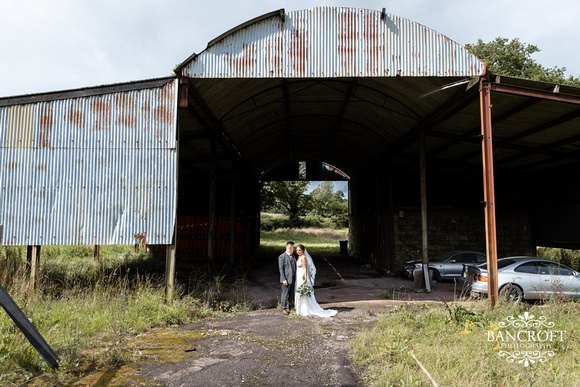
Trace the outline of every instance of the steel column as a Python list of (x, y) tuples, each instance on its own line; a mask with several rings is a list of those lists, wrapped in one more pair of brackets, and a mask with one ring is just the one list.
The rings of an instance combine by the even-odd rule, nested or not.
[(494, 179), (493, 162), (492, 132), (491, 113), (491, 101), (490, 97), (491, 89), (491, 85), (488, 74), (486, 77), (482, 77), (480, 81), (480, 98), (481, 120), (482, 149), (485, 211), (486, 233), (487, 267), (488, 275), (488, 291), (490, 306), (494, 307), (498, 298), (497, 267), (497, 245), (496, 228), (495, 205)]
[(208, 230), (208, 272), (210, 279), (213, 277), (215, 264), (215, 229), (216, 197), (216, 173), (217, 167), (216, 144), (215, 136), (212, 136), (211, 141), (211, 151), (210, 174), (209, 178), (210, 182), (209, 203)]
[(234, 265), (235, 261), (235, 199), (236, 185), (235, 174), (231, 180), (231, 189), (230, 196), (231, 194), (230, 215), (230, 264)]
[(389, 158), (387, 167), (388, 171), (388, 197), (387, 226), (387, 241), (388, 249), (387, 247), (388, 263), (389, 261), (388, 267), (389, 273), (395, 273), (395, 250), (394, 243), (395, 245), (394, 224), (394, 210), (393, 187), (393, 159)]
[(12, 320), (42, 357), (50, 367), (54, 369), (58, 368), (60, 359), (59, 358), (35, 327), (14, 301), (5, 289), (0, 284), (0, 304)]
[(430, 293), (431, 290), (428, 266), (428, 239), (427, 216), (427, 205), (426, 182), (425, 140), (424, 128), (420, 128), (419, 132), (420, 174), (421, 204), (421, 218), (422, 240), (422, 262), (425, 285), (425, 290)]

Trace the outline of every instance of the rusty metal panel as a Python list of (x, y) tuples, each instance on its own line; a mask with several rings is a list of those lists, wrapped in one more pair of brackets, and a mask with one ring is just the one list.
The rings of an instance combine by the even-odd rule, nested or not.
[(35, 103), (0, 107), (0, 224), (4, 226), (1, 245), (78, 245), (133, 244), (137, 242), (136, 234), (145, 234), (148, 244), (170, 244), (173, 236), (176, 202), (176, 171), (177, 79), (172, 79), (160, 87), (111, 93)]
[(283, 18), (276, 14), (260, 19), (254, 23), (234, 30), (228, 35), (214, 42), (204, 51), (180, 66), (182, 75), (201, 78), (240, 77), (263, 78), (274, 77), (374, 77), (397, 76), (475, 76), (484, 74), (486, 65), (462, 46), (436, 31), (404, 18), (371, 10), (354, 8), (319, 7), (306, 10), (285, 13)]

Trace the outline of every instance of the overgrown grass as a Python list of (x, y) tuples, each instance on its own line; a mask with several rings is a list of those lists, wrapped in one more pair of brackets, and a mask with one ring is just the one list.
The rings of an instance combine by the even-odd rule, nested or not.
[[(133, 246), (101, 248), (101, 258), (98, 263), (92, 259), (92, 247), (58, 247), (42, 249), (39, 286), (35, 294), (29, 295), (27, 291), (28, 277), (26, 270), (26, 250), (21, 248), (3, 248), (0, 252), (0, 282), (61, 359), (58, 371), (51, 370), (18, 329), (6, 313), (0, 313), (0, 385), (8, 385), (22, 382), (35, 376), (51, 374), (52, 383), (70, 383), (90, 370), (116, 367), (120, 363), (133, 361), (139, 357), (139, 353), (129, 345), (130, 339), (153, 327), (180, 325), (220, 315), (220, 310), (237, 308), (232, 303), (244, 303), (243, 299), (221, 300), (220, 296), (226, 285), (222, 276), (210, 281), (193, 278), (191, 282), (195, 286), (190, 295), (176, 292), (170, 303), (166, 302), (164, 279), (157, 274), (158, 261), (146, 252), (135, 252)], [(233, 286), (237, 295), (241, 294), (241, 285), (236, 281)]]
[[(452, 386), (508, 386), (555, 385), (568, 386), (577, 385), (580, 378), (580, 307), (576, 302), (552, 301), (545, 304), (534, 304), (506, 305), (490, 310), (486, 301), (464, 305), (454, 304), (442, 304), (438, 306), (428, 306), (424, 304), (405, 305), (382, 317), (374, 326), (365, 328), (352, 343), (352, 357), (366, 370), (365, 377), (370, 385), (393, 386), (430, 386), (430, 381), (410, 354), (413, 353), (439, 385)], [(555, 326), (548, 329), (565, 331), (563, 340), (549, 342), (551, 348), (539, 349), (542, 353), (552, 349), (556, 355), (552, 357), (547, 356), (546, 362), (535, 362), (527, 367), (517, 361), (509, 362), (499, 354), (499, 342), (488, 341), (488, 331), (497, 332), (498, 325), (509, 316), (522, 316), (526, 312), (537, 317), (543, 316)], [(505, 350), (513, 353), (514, 348)], [(537, 331), (543, 328), (532, 328)]]
[(319, 254), (334, 254), (340, 252), (339, 240), (346, 239), (346, 230), (317, 229), (315, 228), (284, 228), (273, 231), (261, 231), (260, 235), (261, 237), (261, 248), (267, 251), (283, 251), (287, 242), (291, 239), (297, 244), (302, 243), (310, 253)]

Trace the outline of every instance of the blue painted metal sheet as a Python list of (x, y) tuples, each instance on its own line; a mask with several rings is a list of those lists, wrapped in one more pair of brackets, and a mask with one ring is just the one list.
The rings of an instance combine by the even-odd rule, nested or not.
[(476, 76), (485, 73), (485, 64), (459, 44), (438, 32), (410, 20), (372, 10), (353, 8), (319, 7), (295, 12), (269, 14), (253, 23), (247, 23), (214, 41), (201, 53), (192, 57), (181, 66), (181, 74), (190, 77), (208, 78), (237, 77), (266, 78), (275, 77), (361, 77), (418, 76)]
[(177, 79), (171, 79), (160, 87), (0, 107), (0, 223), (3, 227), (1, 245), (79, 245), (133, 244), (139, 242), (135, 235), (145, 234), (148, 244), (170, 244), (173, 236), (176, 210), (176, 180), (177, 160), (176, 139), (177, 105)]

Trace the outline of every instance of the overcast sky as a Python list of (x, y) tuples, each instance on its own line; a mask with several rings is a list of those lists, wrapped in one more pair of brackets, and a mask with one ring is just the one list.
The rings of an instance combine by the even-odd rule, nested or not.
[(154, 78), (171, 75), (174, 67), (195, 52), (200, 53), (210, 40), (233, 27), (255, 17), (280, 8), (292, 11), (319, 6), (348, 6), (380, 10), (385, 6), (388, 13), (416, 21), (445, 35), (461, 44), (474, 43), (480, 38), (487, 42), (499, 36), (511, 39), (517, 37), (527, 43), (537, 45), (542, 51), (533, 58), (546, 67), (566, 67), (569, 75), (580, 76), (579, 50), (576, 40), (580, 35), (580, 0), (397, 0), (369, 1), (239, 0), (235, 1), (183, 0), (136, 1), (114, 0), (0, 0), (0, 96), (18, 95)]

